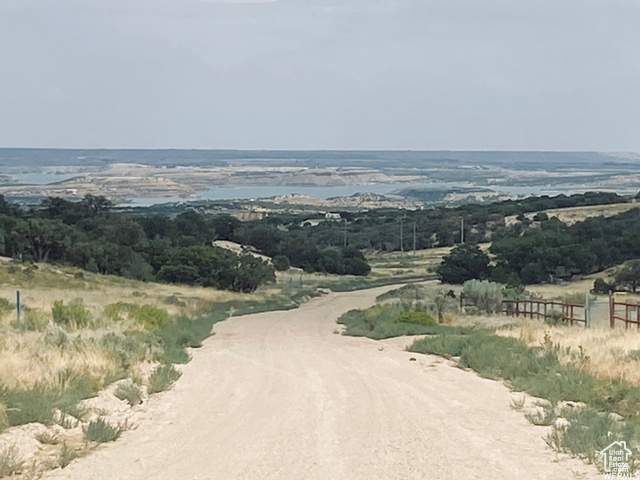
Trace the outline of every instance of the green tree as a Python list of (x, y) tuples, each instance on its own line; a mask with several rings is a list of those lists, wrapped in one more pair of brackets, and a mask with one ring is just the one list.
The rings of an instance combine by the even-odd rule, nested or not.
[(464, 244), (456, 247), (451, 251), (449, 255), (445, 256), (437, 271), (438, 276), (443, 283), (461, 284), (472, 279), (487, 279), (491, 271), (490, 260), (487, 254), (481, 251), (478, 245)]
[(629, 261), (616, 275), (615, 278), (616, 284), (623, 286), (629, 289), (635, 294), (637, 288), (640, 284), (640, 259), (639, 259)]

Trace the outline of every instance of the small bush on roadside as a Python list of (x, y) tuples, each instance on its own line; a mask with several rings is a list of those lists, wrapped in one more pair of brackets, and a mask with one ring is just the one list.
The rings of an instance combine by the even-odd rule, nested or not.
[(502, 299), (503, 285), (485, 280), (474, 280), (467, 280), (463, 285), (463, 295), (470, 303), (478, 308), (482, 311), (488, 314), (492, 314), (500, 312), (502, 308)]
[(395, 317), (394, 322), (397, 323), (409, 323), (428, 326), (433, 326), (437, 324), (436, 320), (429, 313), (416, 311), (408, 311), (400, 314)]
[(62, 370), (55, 382), (40, 383), (31, 388), (25, 389), (12, 389), (0, 385), (0, 403), (6, 405), (6, 418), (10, 426), (22, 425), (35, 422), (46, 424), (51, 424), (54, 416), (54, 409), (58, 409), (64, 412), (75, 412), (78, 402), (91, 396), (95, 393), (94, 384), (88, 375), (74, 373), (69, 370)]
[(173, 365), (165, 364), (156, 368), (149, 378), (149, 393), (156, 393), (164, 391), (170, 388), (181, 376), (181, 372), (177, 371)]
[(53, 320), (56, 324), (65, 326), (78, 328), (86, 326), (91, 319), (90, 313), (80, 302), (70, 302), (66, 306), (62, 300), (58, 300), (53, 303), (52, 312)]
[(83, 429), (84, 435), (87, 441), (99, 443), (105, 443), (117, 440), (123, 431), (119, 426), (113, 426), (108, 423), (102, 418), (99, 418), (86, 425)]
[(62, 447), (58, 461), (59, 466), (64, 469), (69, 465), (72, 461), (81, 456), (80, 452), (74, 449), (70, 448), (64, 443)]
[(627, 421), (619, 422), (613, 419), (611, 415), (590, 408), (586, 409), (564, 409), (560, 415), (570, 423), (564, 428), (555, 427), (545, 440), (550, 447), (559, 452), (577, 455), (595, 463), (599, 457), (599, 452), (610, 444), (614, 440), (625, 440), (629, 446), (633, 445), (634, 431), (633, 423)]
[(127, 401), (130, 406), (138, 405), (142, 400), (142, 393), (139, 387), (134, 383), (126, 383), (118, 385), (118, 386), (114, 393), (115, 396), (121, 400)]

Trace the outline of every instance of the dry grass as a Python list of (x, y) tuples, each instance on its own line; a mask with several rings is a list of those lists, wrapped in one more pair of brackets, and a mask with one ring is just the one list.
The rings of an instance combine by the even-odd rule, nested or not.
[(623, 379), (632, 384), (640, 386), (640, 332), (632, 329), (628, 330), (603, 328), (587, 328), (576, 326), (550, 326), (539, 321), (522, 319), (509, 328), (496, 330), (498, 335), (520, 339), (530, 346), (545, 344), (545, 340), (569, 349), (561, 351), (559, 355), (560, 362), (566, 364), (574, 364), (579, 363), (587, 371), (597, 377)]

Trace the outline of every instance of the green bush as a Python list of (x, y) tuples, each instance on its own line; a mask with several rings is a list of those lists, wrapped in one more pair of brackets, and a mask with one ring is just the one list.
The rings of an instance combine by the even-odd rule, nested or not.
[(66, 331), (62, 326), (58, 325), (49, 325), (46, 330), (44, 337), (45, 344), (59, 348), (65, 348), (69, 343), (69, 339), (68, 335)]
[(91, 319), (90, 313), (80, 302), (71, 302), (65, 306), (63, 300), (58, 300), (53, 303), (52, 311), (53, 321), (57, 324), (77, 328), (86, 326)]
[(634, 424), (630, 422), (619, 422), (614, 420), (611, 415), (602, 413), (592, 408), (585, 409), (566, 409), (561, 412), (561, 416), (570, 422), (566, 428), (559, 428), (555, 427), (545, 439), (548, 445), (557, 451), (577, 455), (594, 463), (598, 458), (600, 451), (608, 446), (613, 439), (626, 441), (629, 446), (633, 446), (634, 436)]
[(412, 311), (406, 311), (396, 316), (394, 320), (395, 323), (409, 323), (428, 326), (433, 326), (437, 323), (434, 317), (426, 312)]
[(70, 448), (64, 443), (62, 447), (58, 461), (59, 466), (64, 469), (69, 465), (72, 461), (80, 456), (80, 452), (74, 449)]
[(21, 317), (11, 322), (11, 326), (17, 330), (22, 332), (31, 331), (44, 331), (49, 323), (49, 319), (44, 312), (33, 310), (25, 310)]
[(273, 257), (272, 261), (274, 268), (278, 271), (285, 271), (289, 270), (291, 265), (289, 260), (287, 256), (281, 255), (277, 255)]
[(545, 323), (553, 326), (561, 324), (564, 322), (564, 313), (560, 310), (551, 309), (553, 310), (548, 311), (545, 317)]
[(149, 305), (142, 305), (132, 312), (131, 316), (143, 325), (146, 330), (154, 330), (166, 326), (169, 320), (169, 316), (166, 310)]
[(132, 319), (141, 324), (148, 330), (154, 330), (166, 326), (169, 320), (169, 316), (166, 310), (147, 304), (139, 305), (123, 302), (107, 305), (104, 309), (104, 315), (112, 321), (121, 322), (127, 319)]
[(46, 424), (52, 423), (54, 409), (59, 409), (63, 412), (76, 413), (76, 406), (81, 400), (91, 397), (95, 392), (91, 379), (87, 376), (70, 374), (66, 372), (62, 372), (58, 381), (55, 385), (49, 384), (40, 384), (28, 389), (10, 389), (4, 386), (0, 386), (0, 403), (6, 405), (6, 418), (11, 427), (35, 422)]
[(463, 295), (471, 304), (488, 314), (492, 314), (499, 313), (502, 308), (502, 299), (503, 285), (485, 280), (478, 280), (474, 279), (466, 281), (463, 285)]
[(122, 432), (122, 428), (111, 425), (101, 418), (99, 418), (86, 425), (83, 429), (84, 435), (87, 441), (99, 443), (104, 443), (114, 441), (119, 438)]
[(0, 314), (4, 314), (12, 311), (15, 309), (15, 305), (6, 299), (4, 298), (0, 298)]
[(142, 400), (142, 393), (139, 387), (134, 383), (126, 383), (118, 385), (118, 386), (114, 393), (115, 396), (121, 400), (127, 401), (130, 406), (138, 405)]
[(149, 393), (156, 393), (164, 391), (170, 388), (181, 376), (181, 372), (177, 371), (173, 365), (165, 364), (156, 368), (149, 378)]

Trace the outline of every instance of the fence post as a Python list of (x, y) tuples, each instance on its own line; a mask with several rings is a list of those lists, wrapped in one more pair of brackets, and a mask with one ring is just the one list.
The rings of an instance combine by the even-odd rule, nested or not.
[(589, 291), (587, 291), (585, 295), (585, 305), (584, 309), (585, 323), (585, 328), (591, 327), (590, 326), (591, 322), (590, 311), (590, 304)]
[(20, 320), (21, 312), (21, 303), (20, 292), (18, 289), (16, 292), (16, 309), (18, 322)]
[(611, 292), (609, 292), (609, 303), (610, 323), (610, 328), (614, 328), (615, 324), (615, 306), (613, 297)]
[(518, 317), (519, 317), (519, 301), (517, 298), (515, 301), (515, 316)]

